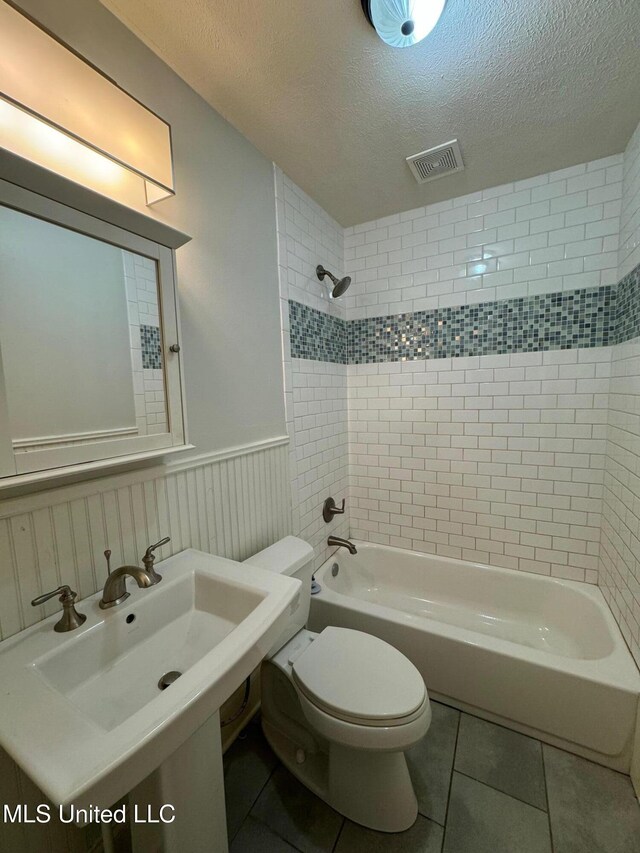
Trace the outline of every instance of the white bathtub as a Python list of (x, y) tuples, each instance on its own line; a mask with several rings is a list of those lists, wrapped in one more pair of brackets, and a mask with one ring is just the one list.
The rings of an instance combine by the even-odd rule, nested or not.
[[(357, 542), (358, 554), (352, 557), (342, 548), (315, 573), (323, 591), (313, 597), (309, 627), (316, 632), (329, 625), (356, 628), (381, 637), (400, 649), (420, 669), (431, 696), (597, 761), (618, 770), (629, 772), (640, 689), (639, 673), (599, 589), (588, 585), (420, 554), (400, 549)], [(340, 567), (335, 577), (331, 568)]]

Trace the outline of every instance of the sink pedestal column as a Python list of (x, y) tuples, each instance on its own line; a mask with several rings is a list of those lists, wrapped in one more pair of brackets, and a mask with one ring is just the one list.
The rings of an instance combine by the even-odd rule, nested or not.
[[(129, 813), (131, 824), (133, 853), (228, 853), (219, 711), (217, 712), (172, 755), (129, 794)], [(135, 822), (151, 819), (158, 821), (163, 814), (166, 820), (175, 819), (170, 823)]]

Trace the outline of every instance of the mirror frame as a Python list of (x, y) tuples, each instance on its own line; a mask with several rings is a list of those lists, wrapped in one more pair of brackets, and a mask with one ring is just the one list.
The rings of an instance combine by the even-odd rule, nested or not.
[[(0, 340), (0, 489), (64, 477), (160, 457), (194, 447), (188, 443), (185, 411), (178, 301), (174, 249), (190, 240), (187, 236), (159, 222), (5, 152), (0, 152), (0, 205), (16, 210), (152, 259), (157, 265), (168, 431), (157, 435), (132, 436), (61, 446), (53, 445), (21, 452), (11, 437), (2, 370), (2, 349)], [(41, 187), (45, 193), (37, 192), (23, 184)], [(179, 352), (170, 351), (171, 345), (178, 345)]]

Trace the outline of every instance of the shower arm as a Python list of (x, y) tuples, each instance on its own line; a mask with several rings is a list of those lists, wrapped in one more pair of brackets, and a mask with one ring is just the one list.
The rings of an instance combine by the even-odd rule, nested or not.
[(316, 273), (318, 278), (322, 281), (326, 275), (330, 278), (334, 285), (338, 284), (339, 280), (336, 276), (329, 271), (324, 268), (323, 266), (319, 265), (316, 269)]

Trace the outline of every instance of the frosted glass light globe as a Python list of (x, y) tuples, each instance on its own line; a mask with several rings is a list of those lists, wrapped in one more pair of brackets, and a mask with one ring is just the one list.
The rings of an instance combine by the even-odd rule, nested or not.
[(424, 39), (433, 29), (441, 16), (446, 0), (370, 0), (370, 14), (371, 20), (378, 34), (383, 41), (393, 47), (408, 47)]

